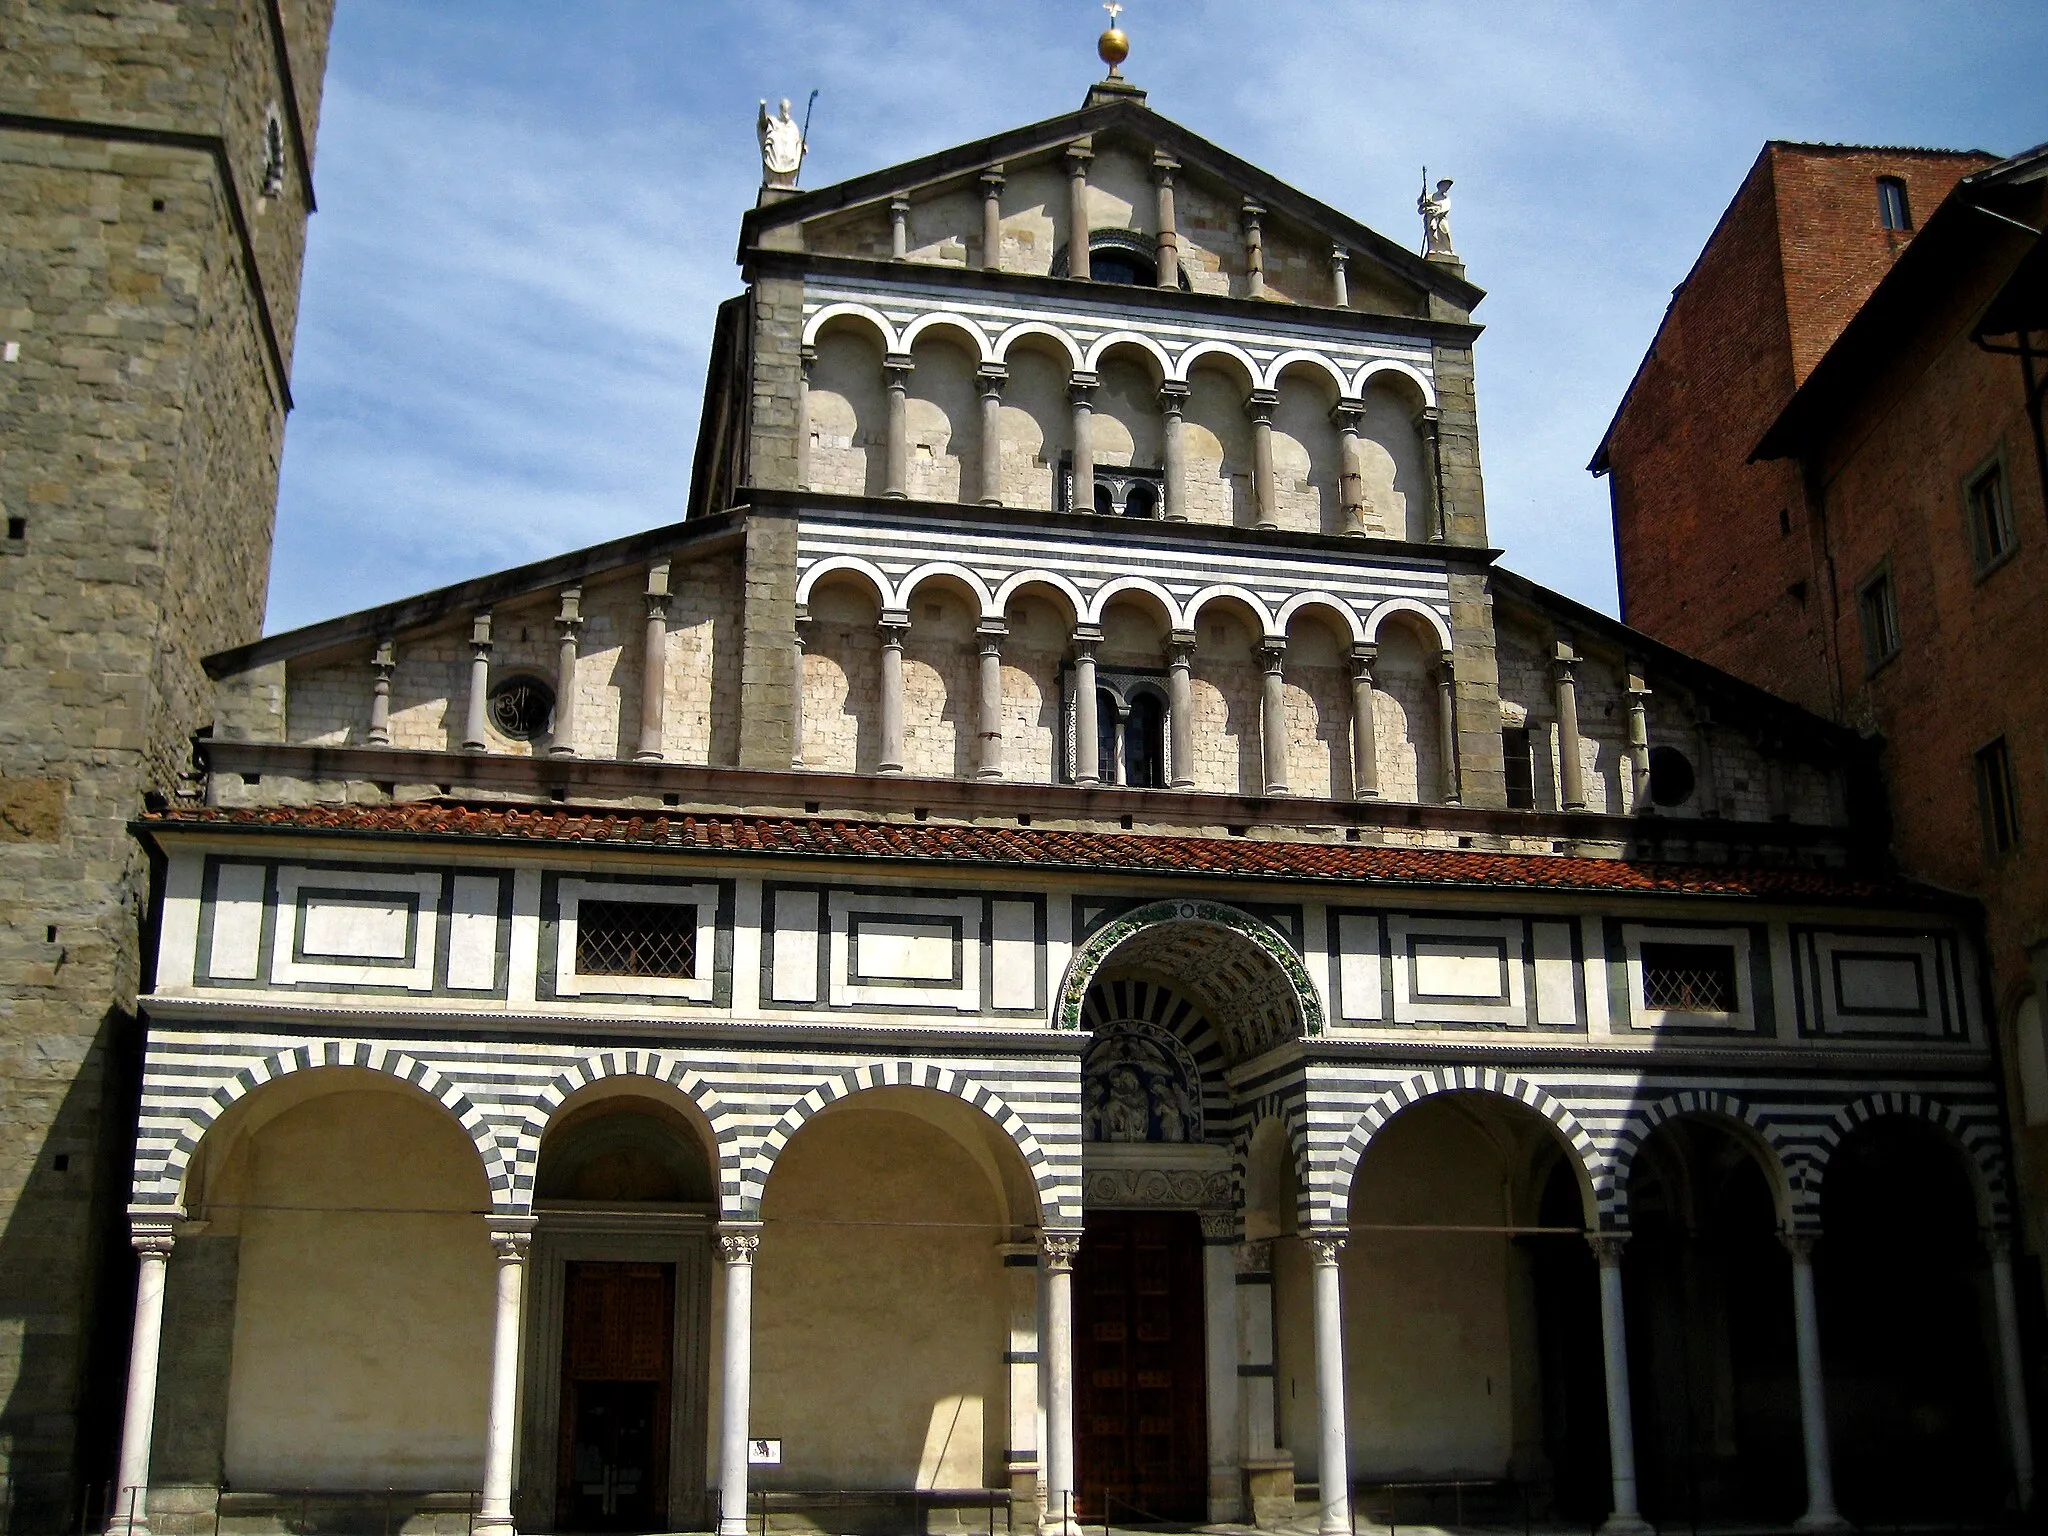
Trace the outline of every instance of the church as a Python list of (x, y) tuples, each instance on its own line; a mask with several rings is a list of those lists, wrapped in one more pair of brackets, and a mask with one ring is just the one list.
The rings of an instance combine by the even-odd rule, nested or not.
[(1162, 1522), (1349, 1532), (1396, 1517), (1599, 1522), (1618, 1536), (1705, 1515), (1820, 1531), (1903, 1511), (1991, 1519), (2033, 1496), (2006, 1146), (1975, 910), (1888, 872), (1869, 752), (1856, 736), (1508, 571), (1488, 541), (1474, 381), (1480, 290), (1454, 250), (1448, 182), (1423, 197), (1420, 252), (1288, 186), (1151, 108), (1113, 28), (1079, 110), (813, 190), (788, 105), (761, 111), (762, 193), (738, 229), (742, 292), (718, 308), (686, 515), (669, 525), (214, 653), (201, 785), (133, 822), (155, 876), (140, 1000), (147, 1028), (129, 1220), (140, 1263), (112, 1530), (1041, 1531)]

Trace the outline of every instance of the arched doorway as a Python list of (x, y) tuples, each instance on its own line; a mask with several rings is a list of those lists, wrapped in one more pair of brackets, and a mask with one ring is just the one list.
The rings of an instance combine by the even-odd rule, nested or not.
[(1804, 1510), (1806, 1497), (1789, 1255), (1779, 1239), (1779, 1203), (1762, 1153), (1743, 1136), (1710, 1116), (1686, 1115), (1664, 1122), (1645, 1140), (1633, 1163), (1628, 1189), (1631, 1233), (1623, 1262), (1641, 1509), (1652, 1522), (1737, 1519), (1791, 1521)]
[(1997, 1417), (1987, 1278), (1978, 1232), (1978, 1203), (1962, 1150), (1946, 1133), (1919, 1119), (1894, 1115), (1872, 1119), (1845, 1136), (1829, 1158), (1822, 1194), (1822, 1239), (1816, 1256), (1816, 1278), (1837, 1495), (1842, 1512), (1853, 1520), (1985, 1516), (2002, 1508), (2012, 1484)]
[(562, 1105), (542, 1142), (535, 1186), (536, 1225), (531, 1255), (519, 1497), (521, 1530), (636, 1531), (692, 1528), (706, 1513), (705, 1469), (711, 1224), (716, 1209), (708, 1131), (687, 1101), (652, 1094), (644, 1081), (609, 1079)]

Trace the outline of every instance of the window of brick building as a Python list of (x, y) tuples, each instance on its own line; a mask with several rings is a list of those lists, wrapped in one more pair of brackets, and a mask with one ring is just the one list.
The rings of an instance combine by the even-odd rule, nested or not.
[(1878, 178), (1877, 187), (1881, 225), (1885, 230), (1904, 231), (1910, 229), (1910, 216), (1906, 185), (1902, 179), (1894, 177)]
[(2007, 558), (2015, 547), (2016, 541), (2012, 526), (2002, 463), (1995, 461), (1981, 469), (1968, 480), (1965, 487), (1966, 508), (1974, 557), (1980, 572), (1987, 571)]
[(2016, 789), (2008, 741), (2002, 736), (1976, 751), (1975, 764), (1981, 818), (1987, 859), (1996, 862), (2017, 846), (2020, 838)]
[(581, 975), (689, 979), (697, 977), (697, 907), (688, 904), (602, 900), (584, 900), (577, 905), (576, 966)]
[(1534, 755), (1531, 731), (1526, 727), (1509, 727), (1502, 730), (1507, 803), (1510, 808), (1529, 809), (1534, 808)]
[(1857, 590), (1857, 609), (1861, 625), (1867, 673), (1873, 673), (1900, 651), (1901, 641), (1895, 589), (1888, 563), (1861, 582)]

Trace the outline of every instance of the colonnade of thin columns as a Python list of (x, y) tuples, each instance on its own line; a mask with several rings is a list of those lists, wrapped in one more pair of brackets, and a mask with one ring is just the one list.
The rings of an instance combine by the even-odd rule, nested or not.
[[(973, 776), (987, 781), (1006, 778), (1002, 705), (1002, 644), (1009, 634), (1005, 621), (985, 618), (977, 625), (976, 730)], [(906, 722), (902, 652), (913, 621), (906, 609), (884, 610), (877, 627), (880, 643), (879, 772), (888, 776), (904, 772)], [(1285, 684), (1286, 637), (1269, 635), (1260, 640), (1262, 792), (1270, 797), (1290, 795)], [(1099, 761), (1097, 651), (1104, 635), (1098, 625), (1076, 624), (1070, 634), (1075, 677), (1075, 782), (1085, 786), (1105, 783), (1105, 766)], [(1167, 640), (1168, 788), (1193, 788), (1192, 669), (1197, 639), (1193, 630), (1173, 630)], [(1366, 800), (1380, 796), (1373, 697), (1379, 646), (1361, 642), (1352, 647), (1351, 756), (1353, 799)], [(1442, 767), (1441, 798), (1444, 804), (1460, 804), (1457, 758), (1456, 680), (1451, 652), (1439, 652), (1436, 675), (1438, 745)], [(800, 612), (794, 639), (796, 665), (800, 679), (809, 617)], [(800, 687), (791, 766), (804, 768)]]
[[(1241, 1426), (1240, 1466), (1256, 1492), (1261, 1471), (1288, 1464), (1272, 1443), (1273, 1389), (1270, 1241), (1240, 1244), (1232, 1277), (1220, 1255), (1204, 1264), (1213, 1360), (1236, 1357), (1235, 1383), (1227, 1393), (1212, 1387), (1212, 1415)], [(145, 1536), (168, 1261), (176, 1240), (170, 1219), (135, 1217), (131, 1239), (140, 1261), (116, 1485), (107, 1529), (114, 1536)], [(524, 1278), (534, 1218), (494, 1216), (489, 1225), (497, 1266), (483, 1477), (475, 1529), (493, 1536), (514, 1536), (512, 1502)], [(759, 1241), (759, 1223), (722, 1223), (717, 1234), (724, 1288), (721, 1395), (719, 1536), (746, 1536), (752, 1323), (752, 1265)], [(1311, 1258), (1315, 1371), (1319, 1406), (1319, 1534), (1341, 1536), (1351, 1530), (1340, 1260), (1346, 1237), (1342, 1228), (1314, 1228), (1304, 1234)], [(1046, 1536), (1074, 1536), (1074, 1412), (1072, 1271), (1082, 1234), (1072, 1229), (1041, 1232), (1047, 1443), (1043, 1448)], [(1647, 1532), (1638, 1498), (1621, 1264), (1627, 1235), (1605, 1231), (1588, 1235), (1597, 1261), (1614, 1511), (1603, 1529), (1611, 1536)], [(1811, 1232), (1793, 1232), (1784, 1239), (1792, 1259), (1792, 1300), (1808, 1502), (1801, 1529), (1824, 1531), (1846, 1528), (1834, 1502)], [(1987, 1233), (2008, 1449), (2022, 1509), (2032, 1502), (2033, 1464), (2009, 1232)], [(1211, 1422), (1212, 1495), (1232, 1443), (1229, 1433)], [(1224, 1350), (1224, 1281), (1234, 1278), (1235, 1351)]]

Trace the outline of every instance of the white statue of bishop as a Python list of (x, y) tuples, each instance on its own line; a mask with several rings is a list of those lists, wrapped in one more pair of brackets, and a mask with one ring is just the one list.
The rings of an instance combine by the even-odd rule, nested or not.
[(792, 118), (790, 99), (782, 98), (778, 116), (770, 116), (766, 100), (761, 100), (757, 123), (764, 187), (794, 190), (805, 149), (802, 127)]

